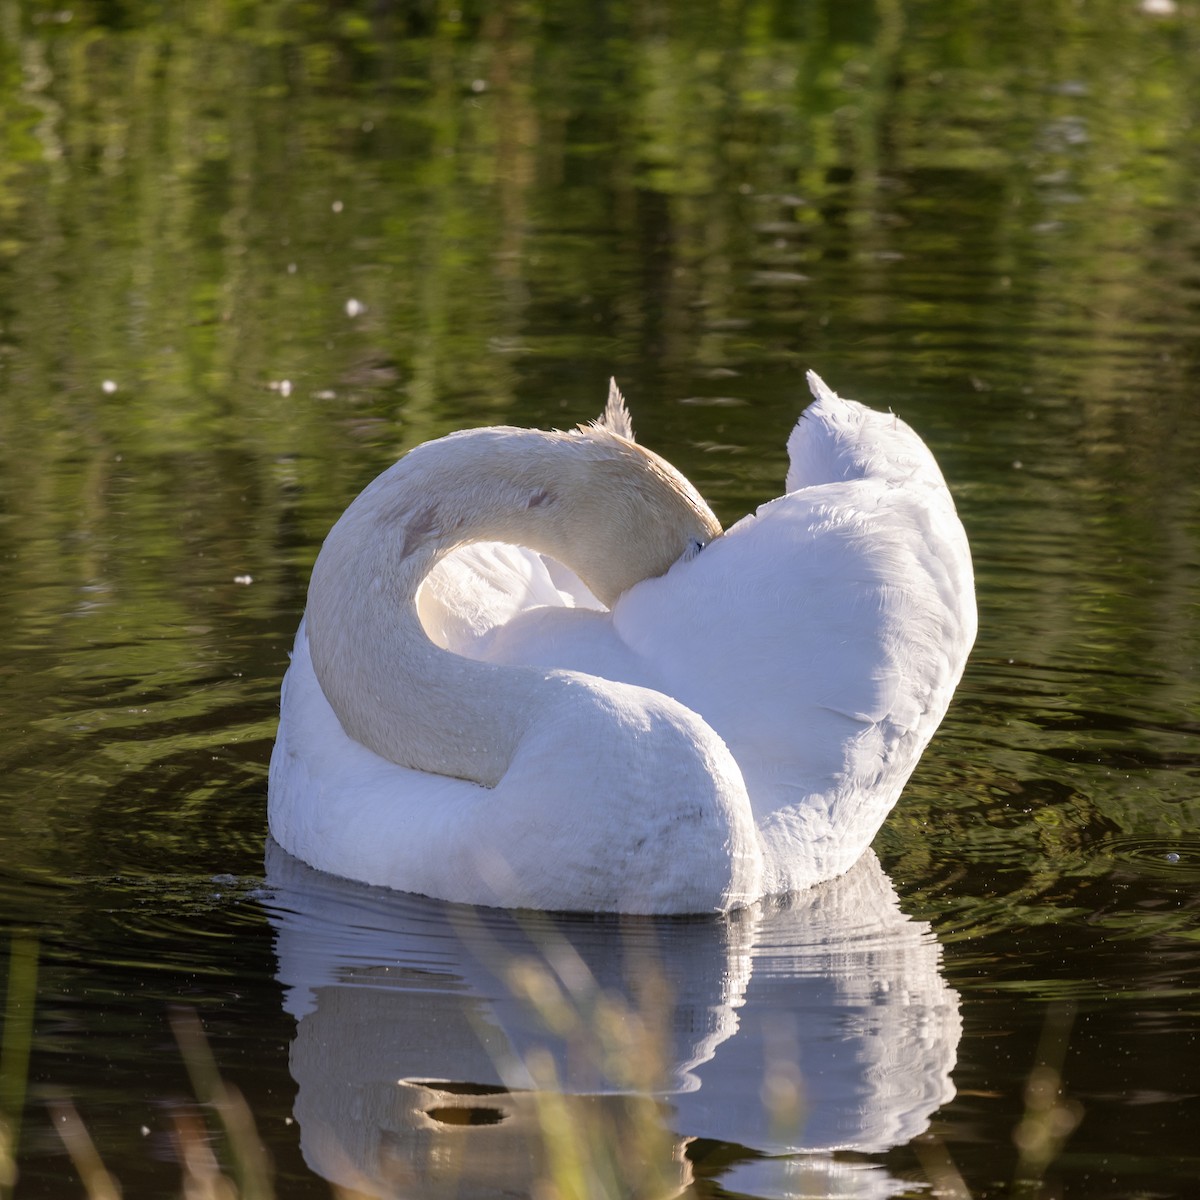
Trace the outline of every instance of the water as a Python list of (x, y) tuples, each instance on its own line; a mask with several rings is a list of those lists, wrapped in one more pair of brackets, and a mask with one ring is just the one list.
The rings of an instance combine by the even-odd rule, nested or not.
[[(1200, 894), (1197, 325), (1200, 291), (1195, 16), (1114, 3), (1055, 9), (949, 3), (396, 7), (212, 3), (171, 14), (149, 5), (0, 6), (0, 600), (7, 640), (0, 708), (0, 918), (18, 984), (36, 948), (36, 1006), (28, 1071), (14, 1072), (25, 1006), (6, 1017), (4, 1109), (23, 1098), (18, 1196), (59, 1196), (78, 1187), (46, 1105), (68, 1094), (127, 1195), (169, 1194), (178, 1182), (170, 1131), (195, 1093), (170, 1028), (175, 1005), (198, 1012), (222, 1074), (244, 1092), (275, 1165), (279, 1195), (328, 1195), (330, 1128), (359, 1155), (413, 1195), (527, 1188), (538, 1106), (514, 1073), (536, 1035), (488, 945), (519, 957), (567, 945), (613, 993), (624, 1030), (647, 1005), (648, 946), (670, 997), (651, 1099), (633, 1102), (564, 1037), (543, 1060), (568, 1084), (570, 1121), (623, 1138), (669, 1185), (758, 1196), (905, 1196), (958, 1175), (973, 1197), (1036, 1193), (1089, 1197), (1189, 1195), (1196, 1177)], [(629, 396), (641, 439), (689, 474), (726, 523), (776, 493), (808, 366), (845, 394), (897, 411), (927, 437), (951, 482), (976, 555), (982, 632), (954, 706), (862, 871), (824, 896), (726, 923), (463, 919), (444, 907), (332, 884), (265, 858), (264, 791), (279, 682), (319, 540), (351, 495), (408, 446), (469, 423), (569, 424), (596, 415), (613, 372)], [(329, 1114), (370, 1111), (381, 1140), (372, 1148)], [(1037, 1093), (1039, 1063), (1062, 1085), (1061, 1099)]]

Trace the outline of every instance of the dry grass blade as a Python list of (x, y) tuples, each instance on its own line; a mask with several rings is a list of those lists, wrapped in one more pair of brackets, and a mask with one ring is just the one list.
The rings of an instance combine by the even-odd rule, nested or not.
[(55, 1129), (63, 1143), (83, 1183), (89, 1200), (120, 1200), (121, 1190), (118, 1183), (105, 1167), (87, 1130), (75, 1107), (69, 1100), (59, 1099), (50, 1102), (50, 1109)]
[(244, 1200), (266, 1200), (273, 1195), (271, 1169), (251, 1112), (240, 1092), (222, 1079), (198, 1017), (190, 1010), (177, 1009), (171, 1015), (172, 1026), (197, 1099), (216, 1113), (225, 1133), (237, 1183), (236, 1194)]
[(1037, 1194), (1047, 1169), (1059, 1154), (1066, 1140), (1082, 1120), (1083, 1110), (1081, 1104), (1063, 1095), (1063, 1069), (1075, 1012), (1073, 1004), (1051, 1005), (1044, 1025), (1035, 1065), (1027, 1080), (1025, 1090), (1025, 1112), (1013, 1135), (1019, 1154), (1014, 1189), (1015, 1194)]
[(11, 940), (3, 1038), (0, 1048), (0, 1198), (10, 1197), (18, 1176), (16, 1163), (19, 1147), (22, 1116), (25, 1103), (28, 1067), (32, 1044), (38, 970), (38, 942), (30, 935), (14, 935)]

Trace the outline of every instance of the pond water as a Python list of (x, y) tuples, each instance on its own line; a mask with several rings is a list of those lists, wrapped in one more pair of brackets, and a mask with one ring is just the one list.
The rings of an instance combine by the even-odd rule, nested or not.
[[(57, 1197), (81, 1190), (50, 1113), (68, 1097), (127, 1196), (175, 1194), (181, 1181), (174, 1135), (198, 1096), (172, 1026), (194, 1011), (221, 1075), (243, 1093), (284, 1196), (562, 1194), (583, 1158), (614, 1194), (786, 1196), (1192, 1196), (1200, 1172), (1200, 547), (1199, 17), (1190, 2), (989, 5), (978, 0), (696, 3), (153, 3), (0, 3), (0, 596), (6, 639), (0, 707), (0, 925), (7, 982), (0, 1103), (17, 1146), (18, 1196)], [(265, 787), (280, 681), (319, 541), (349, 498), (408, 447), (458, 427), (501, 422), (563, 427), (598, 414), (610, 373), (628, 394), (641, 440), (687, 473), (727, 523), (779, 492), (808, 366), (844, 394), (900, 414), (928, 439), (949, 479), (975, 551), (981, 634), (954, 705), (870, 855), (836, 885), (727, 920), (626, 921), (473, 912), (324, 879), (266, 846)], [(213, 1148), (232, 1161), (210, 1113)]]

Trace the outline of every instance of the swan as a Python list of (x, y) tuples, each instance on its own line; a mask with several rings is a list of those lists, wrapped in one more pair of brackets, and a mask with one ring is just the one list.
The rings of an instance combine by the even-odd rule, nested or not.
[(416, 447), (366, 487), (331, 529), (313, 568), (306, 606), (284, 682), (268, 790), (268, 826), (278, 845), (321, 871), (440, 899), (498, 907), (664, 914), (727, 911), (813, 886), (847, 872), (871, 842), (949, 706), (977, 630), (970, 548), (941, 471), (919, 436), (899, 418), (840, 397), (809, 371), (813, 399), (789, 436), (786, 492), (724, 532), (694, 487), (663, 459), (638, 445), (615, 387), (601, 422), (567, 433), (496, 427), (459, 432)]

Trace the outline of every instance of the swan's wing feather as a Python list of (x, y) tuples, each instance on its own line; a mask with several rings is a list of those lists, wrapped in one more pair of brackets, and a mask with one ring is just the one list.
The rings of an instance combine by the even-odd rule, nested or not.
[(545, 606), (525, 610), (478, 642), (472, 651), (475, 656), (490, 662), (574, 671), (613, 681), (633, 684), (662, 691), (661, 683), (652, 665), (631, 650), (615, 630), (609, 610)]
[(810, 371), (810, 384), (817, 399), (804, 410), (788, 440), (789, 463), (786, 492), (829, 483), (871, 478), (902, 487), (914, 481), (923, 486), (946, 487), (935, 457), (914, 430), (894, 413), (874, 410), (854, 401), (841, 399)]
[[(495, 788), (395, 765), (349, 738), (320, 690), (302, 623), (286, 679), (280, 727), (272, 757), (268, 807), (271, 833), (283, 848), (318, 869), (358, 880), (466, 903), (522, 907), (640, 912), (696, 912), (727, 909), (761, 897), (761, 853), (746, 802), (740, 772), (727, 749), (695, 715), (664, 695), (554, 671), (544, 678), (561, 700), (521, 743), (510, 768)], [(604, 805), (594, 804), (596, 779), (605, 780)], [(614, 775), (614, 759), (626, 769)]]
[(418, 596), (418, 608), (423, 626), (437, 645), (471, 657), (484, 657), (481, 646), (498, 629), (523, 612), (543, 606), (601, 608), (599, 602), (573, 572), (554, 561), (525, 548), (494, 542), (481, 542), (462, 547), (443, 559), (424, 580)]
[(618, 635), (660, 673), (664, 689), (703, 716), (726, 741), (742, 769), (757, 817), (805, 843), (855, 844), (854, 818), (836, 808), (851, 793), (876, 796), (857, 855), (891, 805), (948, 705), (974, 634), (973, 599), (967, 612), (958, 590), (970, 556), (947, 493), (929, 487), (900, 489), (873, 479), (803, 489), (765, 505), (688, 563), (681, 563), (660, 580), (646, 580), (621, 598), (613, 613)]

